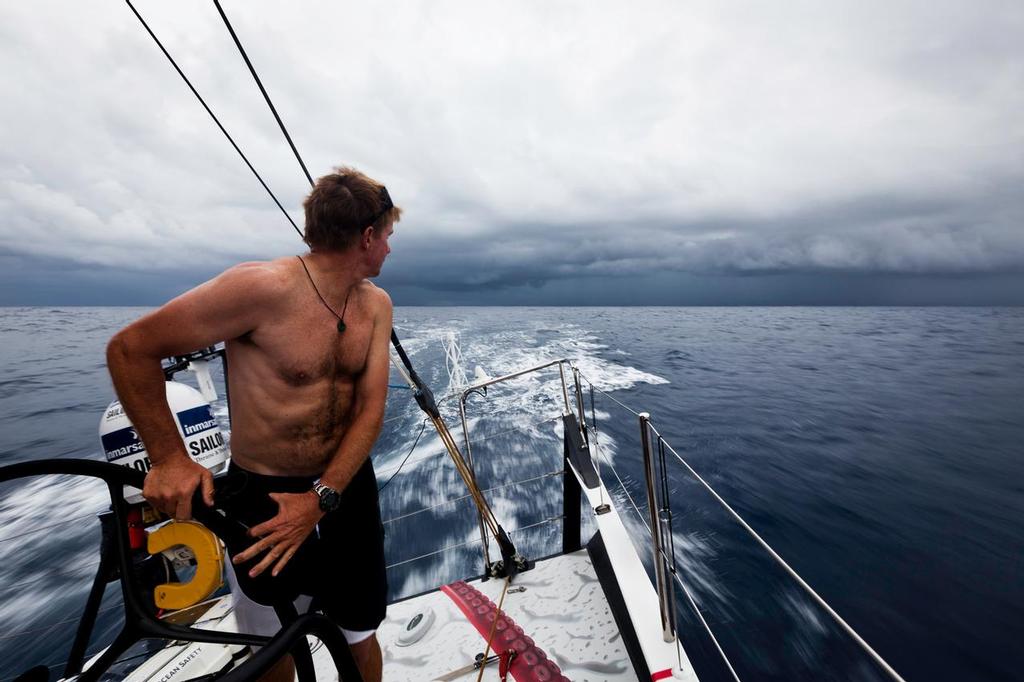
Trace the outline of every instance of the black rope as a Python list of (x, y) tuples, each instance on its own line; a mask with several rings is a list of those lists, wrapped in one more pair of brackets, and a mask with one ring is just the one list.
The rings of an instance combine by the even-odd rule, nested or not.
[(661, 510), (667, 526), (667, 544), (663, 537), (663, 552), (667, 546), (667, 554), (670, 559), (669, 568), (672, 574), (677, 573), (676, 564), (673, 525), (673, 518), (670, 501), (670, 489), (666, 462), (665, 441), (659, 434), (658, 439), (659, 462), (661, 469), (661, 488), (662, 495)]
[(126, 0), (127, 4), (177, 72), (204, 108), (269, 195), (301, 238), (303, 237), (302, 232), (269, 187), (202, 97), (154, 33), (130, 0)]
[(589, 387), (589, 391), (590, 403), (592, 418), (591, 426), (592, 430), (596, 433), (598, 429), (596, 414), (595, 403), (594, 388), (593, 384), (588, 381)]
[[(669, 491), (670, 487), (666, 462), (666, 440), (658, 433), (659, 460), (660, 458), (663, 499), (662, 504), (668, 538), (666, 543), (664, 537), (662, 541), (662, 550), (664, 554), (667, 545), (668, 556), (665, 561), (668, 570), (673, 578), (678, 578), (678, 574), (674, 538), (673, 519)], [(671, 610), (669, 615), (671, 628), (674, 633), (677, 628), (677, 610), (676, 601), (672, 597), (671, 604)], [(667, 581), (670, 595), (674, 594), (670, 577)]]
[(420, 430), (414, 441), (413, 445), (401, 463), (398, 468), (384, 484), (378, 488), (378, 493), (384, 490), (388, 485), (400, 472), (416, 448), (421, 437), (425, 429), (428, 420), (425, 418), (422, 423)]
[(273, 114), (279, 126), (311, 186), (315, 183), (285, 126), (244, 49), (224, 11), (219, 0), (213, 0), (216, 7), (241, 55)]
[[(313, 179), (265, 88), (221, 5), (219, 0), (213, 1), (233, 40), (278, 124), (280, 128), (311, 186), (315, 186)], [(440, 418), (432, 392), (417, 374), (400, 343), (396, 333), (392, 329), (391, 340), (403, 363), (406, 367), (416, 387), (415, 399), (423, 411), (435, 418)]]

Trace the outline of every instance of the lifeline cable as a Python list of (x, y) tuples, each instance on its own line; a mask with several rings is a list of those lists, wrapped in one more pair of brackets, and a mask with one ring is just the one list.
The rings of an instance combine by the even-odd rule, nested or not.
[(488, 657), (495, 635), (499, 619), (502, 615), (502, 605), (511, 581), (510, 577), (505, 580), (491, 627), (487, 640), (483, 658), (479, 670), (476, 682), (481, 682), (488, 661)]
[[(828, 613), (835, 623), (881, 668), (893, 679), (899, 682), (906, 682), (887, 661), (868, 644), (866, 640), (862, 637), (763, 539), (671, 445), (649, 421), (648, 426), (663, 443), (666, 450), (672, 454), (724, 509), (769, 555), (797, 584), (814, 602)], [(694, 611), (701, 621), (735, 680), (739, 680), (732, 665), (704, 617), (677, 573), (674, 577), (686, 595)], [(651, 534), (655, 532), (641, 513), (621, 478), (609, 459), (608, 464), (618, 479), (623, 491), (625, 492), (640, 520)], [(606, 392), (599, 388), (597, 390), (630, 412), (638, 414), (635, 410), (614, 398)], [(594, 383), (584, 377), (593, 388)]]

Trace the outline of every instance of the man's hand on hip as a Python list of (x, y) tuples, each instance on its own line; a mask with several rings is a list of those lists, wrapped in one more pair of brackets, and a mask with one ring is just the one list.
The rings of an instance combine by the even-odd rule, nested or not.
[(212, 475), (209, 470), (185, 456), (153, 464), (145, 479), (142, 495), (157, 509), (171, 516), (176, 520), (189, 520), (192, 515), (192, 499), (196, 490), (201, 488), (204, 501), (208, 507), (214, 504), (214, 488)]
[(270, 493), (270, 497), (278, 504), (278, 514), (269, 520), (250, 529), (249, 534), (260, 539), (244, 551), (236, 555), (233, 560), (233, 564), (240, 564), (251, 560), (265, 551), (265, 555), (249, 572), (249, 577), (256, 577), (273, 565), (272, 575), (277, 576), (310, 534), (323, 515), (319, 507), (319, 498), (310, 492), (296, 494), (286, 493)]

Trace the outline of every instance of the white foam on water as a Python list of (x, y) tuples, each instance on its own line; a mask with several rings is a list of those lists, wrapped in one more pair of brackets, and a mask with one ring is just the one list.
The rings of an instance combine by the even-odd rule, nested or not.
[(7, 636), (51, 625), (68, 617), (68, 599), (80, 610), (98, 562), (101, 531), (96, 514), (109, 508), (110, 501), (104, 484), (97, 479), (62, 476), (43, 476), (22, 479), (5, 485), (0, 503), (0, 562), (9, 581), (1, 587), (0, 618)]
[(436, 538), (438, 547), (453, 547), (450, 550), (406, 564), (403, 568), (414, 567), (402, 572), (401, 587), (392, 590), (393, 595), (397, 597), (412, 595), (437, 588), (440, 583), (446, 583), (462, 578), (469, 574), (478, 572), (483, 562), (479, 530), (475, 525), (460, 532), (448, 533)]
[[(640, 384), (667, 384), (667, 379), (620, 362), (601, 357), (600, 353), (607, 349), (593, 334), (572, 325), (567, 325), (539, 346), (536, 334), (522, 330), (507, 330), (486, 334), (475, 334), (453, 327), (425, 325), (403, 343), (414, 364), (428, 383), (430, 375), (447, 377), (444, 371), (442, 340), (451, 333), (458, 333), (462, 341), (462, 356), (466, 367), (480, 366), (492, 377), (502, 376), (559, 359), (570, 359), (596, 388), (606, 391), (630, 389)], [(526, 415), (536, 415), (536, 409), (563, 405), (561, 378), (556, 367), (539, 373), (534, 373), (488, 388), (487, 409), (490, 413), (518, 413)], [(567, 390), (572, 394), (572, 375), (566, 370)], [(477, 398), (471, 397), (467, 404), (472, 408)], [(458, 410), (453, 401), (448, 401), (453, 412)]]
[(792, 585), (783, 589), (777, 597), (784, 611), (792, 617), (796, 625), (789, 630), (786, 641), (810, 670), (820, 666), (825, 643), (830, 634), (822, 611), (810, 599), (807, 595)]
[[(709, 560), (716, 556), (712, 546), (702, 534), (696, 532), (688, 533), (673, 532), (675, 547), (675, 555), (679, 577), (696, 604), (700, 606), (713, 600), (717, 603), (727, 602), (731, 594), (725, 586), (719, 582), (713, 571), (709, 569)], [(685, 600), (685, 596), (676, 585), (680, 600)]]
[[(609, 351), (591, 332), (570, 325), (557, 329), (514, 329), (480, 334), (459, 324), (427, 323), (419, 325), (415, 335), (402, 341), (416, 369), (431, 386), (448, 386), (442, 340), (451, 333), (459, 334), (464, 368), (480, 366), (493, 378), (563, 358), (570, 359), (582, 374), (585, 403), (589, 403), (589, 383), (604, 392), (624, 391), (640, 385), (669, 384), (667, 379), (628, 364), (629, 354), (619, 349)], [(466, 405), (474, 457), (479, 465), (484, 457), (499, 456), (510, 462), (505, 483), (515, 480), (517, 468), (541, 471), (559, 468), (563, 427), (560, 418), (565, 404), (557, 366), (488, 387), (486, 397), (470, 393)], [(393, 515), (426, 508), (466, 494), (466, 489), (432, 427), (428, 425), (415, 451), (392, 482), (385, 505)], [(543, 520), (547, 501), (504, 490), (487, 495), (496, 517), (508, 531), (526, 526), (512, 535), (518, 549), (526, 553), (555, 551), (549, 547), (561, 534), (557, 522), (528, 527)], [(478, 569), (479, 533), (475, 522), (466, 525), (460, 517), (461, 535), (439, 529), (438, 546), (472, 543), (425, 562), (421, 568), (404, 572), (398, 594), (411, 594), (431, 589), (469, 564)], [(700, 535), (675, 533), (677, 559), (682, 577), (697, 600), (727, 598), (705, 561), (715, 552)], [(390, 407), (397, 410), (390, 450), (377, 457), (377, 475), (383, 481), (392, 475), (411, 447), (422, 418), (410, 392), (392, 391)], [(636, 458), (635, 448), (622, 448), (609, 433), (600, 432), (597, 439), (607, 485), (632, 536), (642, 541), (648, 532), (631, 508), (630, 502), (606, 467), (622, 457)], [(448, 395), (439, 405), (460, 449), (465, 450), (457, 399)], [(624, 481), (634, 493), (634, 500), (646, 510), (646, 498), (635, 499), (645, 485), (623, 472)], [(447, 505), (436, 512), (474, 517), (471, 505)], [(576, 408), (572, 373), (567, 367), (565, 378), (571, 410)], [(595, 408), (598, 424), (623, 416)], [(500, 437), (501, 452), (490, 453), (488, 440)], [(548, 457), (557, 465), (544, 467)], [(393, 372), (393, 384), (401, 381)]]

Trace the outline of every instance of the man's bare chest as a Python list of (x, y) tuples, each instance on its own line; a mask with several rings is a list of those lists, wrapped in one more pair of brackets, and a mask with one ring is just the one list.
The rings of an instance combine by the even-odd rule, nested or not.
[(365, 348), (361, 353), (358, 348), (330, 347), (326, 348), (322, 347), (297, 349), (268, 358), (275, 372), (282, 381), (293, 386), (301, 386), (326, 380), (333, 383), (349, 381), (360, 375), (365, 366)]
[(246, 339), (240, 340), (246, 351), (259, 357), (255, 359), (285, 384), (297, 387), (325, 381), (333, 383), (349, 383), (365, 370), (371, 335), (371, 325), (362, 320), (353, 320), (343, 332), (337, 332), (337, 326), (319, 316), (313, 319), (299, 318), (290, 325), (281, 325), (262, 330)]

